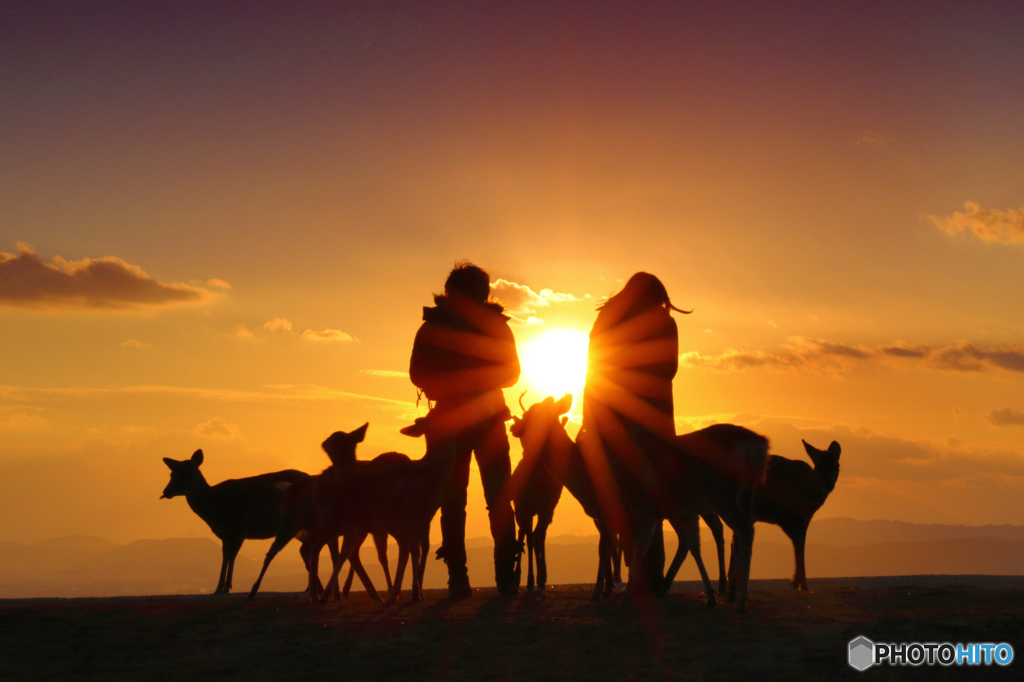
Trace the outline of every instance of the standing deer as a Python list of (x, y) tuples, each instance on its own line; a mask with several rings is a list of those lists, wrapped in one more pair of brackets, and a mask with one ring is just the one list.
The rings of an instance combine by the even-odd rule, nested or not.
[(205, 459), (200, 448), (187, 460), (179, 461), (169, 458), (162, 459), (170, 470), (170, 481), (164, 490), (161, 499), (184, 495), (191, 509), (208, 524), (211, 530), (222, 542), (222, 563), (219, 580), (215, 593), (226, 593), (231, 590), (234, 562), (245, 539), (266, 539), (276, 536), (280, 519), (283, 493), (279, 486), (301, 484), (309, 480), (309, 475), (296, 470), (286, 470), (247, 478), (226, 480), (213, 486), (209, 485), (199, 468)]
[[(666, 488), (666, 498), (657, 501), (661, 516), (651, 513), (652, 500), (637, 486), (613, 470), (611, 475), (621, 491), (623, 504), (632, 524), (632, 547), (624, 548), (633, 555), (630, 574), (631, 586), (637, 574), (643, 575), (642, 560), (655, 524), (668, 517), (683, 543), (693, 552), (701, 572), (709, 605), (714, 604), (714, 592), (700, 558), (697, 514), (713, 512), (722, 517), (739, 538), (737, 550), (740, 596), (736, 606), (737, 611), (745, 610), (753, 532), (751, 506), (755, 483), (763, 476), (768, 446), (767, 439), (740, 427), (732, 427), (725, 446), (701, 437), (681, 437), (657, 451), (644, 452)], [(577, 444), (572, 442), (564, 430), (566, 420), (558, 418), (572, 407), (572, 398), (568, 395), (556, 402), (551, 397), (530, 407), (522, 419), (515, 417), (511, 432), (523, 440), (524, 456), (539, 456), (554, 477), (562, 481), (595, 521), (600, 534), (598, 579), (593, 598), (600, 599), (602, 584), (610, 594), (612, 584), (614, 539), (595, 484), (606, 484), (593, 480)]]
[[(519, 548), (516, 559), (515, 572), (517, 585), (521, 577), (521, 561), (523, 553), (523, 543), (525, 537), (528, 566), (527, 590), (534, 590), (534, 562), (537, 570), (536, 586), (538, 590), (544, 590), (547, 582), (546, 559), (546, 532), (553, 519), (554, 511), (561, 497), (563, 484), (554, 478), (544, 466), (531, 466), (530, 462), (523, 460), (517, 466), (512, 475), (512, 487), (518, 493), (513, 500), (516, 521), (519, 527), (518, 540)], [(533, 526), (533, 516), (537, 517), (536, 527)]]
[[(329, 590), (323, 590), (318, 573), (320, 552), (325, 544), (329, 547), (332, 560), (338, 557), (337, 535), (332, 536), (318, 526), (316, 496), (318, 484), (321, 488), (331, 483), (320, 483), (321, 474), (289, 485), (284, 483), (278, 485), (284, 492), (279, 523), (274, 541), (268, 551), (260, 573), (249, 593), (248, 600), (253, 599), (272, 560), (293, 537), (301, 536), (303, 543), (301, 551), (309, 577), (307, 590), (311, 600), (325, 599), (338, 596), (337, 582), (329, 583)], [(349, 434), (337, 431), (322, 443), (323, 449), (340, 462), (352, 463), (356, 461), (356, 447), (365, 437), (368, 423)], [(357, 550), (349, 559), (350, 571), (343, 593), (347, 597), (351, 585), (353, 574), (358, 574), (369, 596), (376, 601), (381, 601), (363, 567)], [(387, 535), (378, 533), (373, 535), (379, 559), (385, 574), (388, 590), (393, 588), (387, 558)]]
[[(344, 537), (327, 590), (336, 584), (341, 566), (357, 548), (368, 533), (387, 533), (396, 539), (400, 551), (393, 587), (386, 603), (394, 603), (399, 597), (406, 565), (411, 556), (413, 577), (412, 601), (422, 600), (422, 582), (429, 541), (430, 524), (440, 505), (443, 492), (454, 470), (456, 453), (453, 439), (440, 439), (441, 444), (417, 461), (398, 453), (386, 453), (368, 462), (356, 462), (326, 448), (333, 464), (317, 479), (316, 498), (318, 532)], [(410, 435), (420, 435), (408, 432), (417, 427), (430, 428), (419, 422), (403, 431)]]
[[(804, 555), (807, 529), (814, 514), (823, 504), (835, 486), (839, 472), (840, 444), (834, 440), (827, 450), (820, 450), (802, 441), (804, 447), (815, 467), (810, 467), (804, 462), (773, 455), (769, 457), (764, 482), (756, 491), (753, 507), (754, 521), (772, 523), (780, 526), (793, 543), (795, 558), (795, 573), (791, 583), (794, 589), (807, 590)], [(721, 521), (712, 514), (703, 517), (715, 536), (720, 565), (720, 581), (725, 582), (724, 555), (724, 540), (721, 533)], [(669, 585), (686, 555), (680, 548), (666, 577)], [(730, 556), (729, 577), (731, 592), (734, 569)]]

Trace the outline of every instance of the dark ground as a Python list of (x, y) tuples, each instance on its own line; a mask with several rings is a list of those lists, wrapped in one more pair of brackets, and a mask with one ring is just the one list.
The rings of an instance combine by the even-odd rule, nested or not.
[[(749, 612), (739, 615), (723, 604), (708, 610), (693, 583), (681, 584), (665, 599), (623, 605), (589, 602), (590, 586), (555, 586), (539, 597), (498, 598), (493, 589), (478, 590), (472, 599), (453, 603), (442, 599), (444, 592), (429, 591), (422, 605), (375, 606), (361, 592), (338, 604), (313, 608), (296, 594), (261, 593), (253, 603), (244, 602), (244, 595), (133, 598), (0, 600), (0, 680), (96, 679), (124, 680), (229, 678), (246, 680), (339, 679), (514, 680), (561, 679), (737, 679), (831, 680), (864, 676), (860, 679), (948, 678), (953, 679), (1021, 678), (1021, 647), (1024, 643), (1024, 577), (921, 576), (917, 577), (812, 580), (813, 593), (794, 592), (782, 581), (754, 581)], [(860, 634), (878, 642), (1008, 642), (1015, 648), (1015, 661), (1008, 667), (874, 667), (860, 674), (846, 665), (846, 643)]]

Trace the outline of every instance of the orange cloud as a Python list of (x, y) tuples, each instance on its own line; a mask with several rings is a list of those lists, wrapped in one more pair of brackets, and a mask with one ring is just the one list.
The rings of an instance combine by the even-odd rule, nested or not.
[(213, 295), (207, 290), (179, 283), (165, 284), (152, 279), (140, 268), (113, 256), (75, 261), (67, 261), (58, 256), (53, 258), (54, 264), (45, 264), (28, 243), (18, 242), (16, 255), (0, 252), (0, 306), (33, 309), (134, 309), (149, 307), (202, 303), (211, 300)]
[(317, 330), (313, 330), (309, 329), (304, 331), (301, 335), (303, 339), (311, 341), (341, 341), (346, 342), (353, 341), (354, 337), (342, 331), (333, 329)]
[(369, 370), (360, 370), (360, 373), (372, 376), (391, 378), (400, 378), (409, 379), (409, 373), (407, 372), (388, 370), (375, 370), (371, 369)]
[(292, 323), (286, 319), (282, 318), (275, 318), (264, 323), (263, 328), (273, 331), (281, 331), (292, 332)]
[(956, 371), (984, 371), (992, 368), (1024, 373), (1024, 346), (1004, 346), (983, 350), (966, 341), (960, 341), (935, 351), (930, 346), (909, 344), (899, 341), (891, 345), (872, 347), (860, 345), (854, 346), (803, 337), (792, 337), (781, 351), (743, 351), (729, 349), (718, 355), (707, 355), (696, 352), (683, 353), (679, 358), (682, 366), (705, 368), (721, 372), (736, 372), (751, 369), (764, 369), (780, 371), (806, 371), (830, 374), (839, 374), (850, 370), (856, 362), (881, 361), (915, 363), (917, 367)]
[(993, 425), (1000, 426), (1024, 425), (1024, 412), (1011, 408), (995, 409), (988, 418)]
[(219, 417), (215, 417), (210, 420), (196, 426), (194, 433), (199, 436), (214, 438), (235, 438), (240, 436), (240, 432), (237, 424), (229, 423)]
[(994, 209), (985, 209), (975, 202), (967, 201), (964, 212), (955, 212), (949, 216), (941, 216), (927, 215), (926, 217), (947, 234), (954, 235), (966, 229), (971, 231), (986, 243), (1010, 244), (1024, 242), (1024, 208), (1017, 210), (1010, 209), (1005, 211)]
[(564, 303), (577, 302), (583, 300), (571, 294), (554, 292), (550, 289), (543, 289), (539, 292), (534, 292), (530, 287), (502, 279), (499, 279), (491, 285), (492, 296), (504, 304), (510, 314), (519, 315), (526, 315), (535, 314), (538, 308), (548, 307), (553, 303)]

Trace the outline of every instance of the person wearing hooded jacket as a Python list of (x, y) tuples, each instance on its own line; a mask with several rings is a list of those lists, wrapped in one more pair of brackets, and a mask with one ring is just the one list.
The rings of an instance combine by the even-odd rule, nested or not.
[(429, 417), (433, 428), (427, 433), (429, 453), (441, 439), (455, 439), (456, 467), (443, 495), (441, 509), (442, 545), (437, 554), (446, 561), (449, 577), (449, 597), (458, 598), (472, 595), (466, 565), (465, 532), (467, 494), (471, 457), (475, 454), (482, 481), (494, 548), (495, 582), (501, 594), (517, 594), (518, 582), (513, 571), (516, 553), (515, 524), (508, 487), (511, 475), (510, 448), (504, 422), (511, 417), (501, 389), (513, 386), (519, 380), (520, 368), (515, 341), (502, 305), (489, 300), (491, 280), (487, 272), (469, 262), (458, 263), (446, 280), (444, 294), (434, 296), (434, 306), (423, 309), (423, 323), (416, 334), (410, 362), (410, 379), (433, 404)]

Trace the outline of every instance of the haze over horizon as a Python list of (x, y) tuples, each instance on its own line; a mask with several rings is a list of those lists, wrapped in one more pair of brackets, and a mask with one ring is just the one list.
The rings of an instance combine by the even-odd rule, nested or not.
[[(1024, 154), (1023, 15), (1012, 3), (804, 3), (620, 7), (601, 3), (442, 3), (420, 8), (392, 3), (120, 3), (98, 5), (16, 4), (2, 12), (0, 42), (0, 315), (0, 539), (26, 543), (78, 533), (117, 541), (210, 535), (183, 500), (157, 500), (169, 473), (160, 458), (184, 459), (202, 447), (209, 482), (288, 468), (317, 473), (329, 463), (318, 445), (329, 433), (371, 422), (361, 459), (392, 449), (421, 457), (424, 445), (397, 432), (425, 410), (406, 374), (415, 330), (455, 260), (468, 259), (491, 272), (494, 296), (507, 305), (524, 365), (524, 379), (505, 393), (510, 406), (579, 385), (525, 359), (568, 349), (556, 367), (570, 366), (595, 317), (595, 305), (640, 269), (659, 276), (677, 306), (696, 312), (678, 317), (681, 357), (674, 387), (679, 432), (729, 420), (770, 436), (773, 453), (806, 460), (800, 439), (822, 448), (837, 439), (843, 448), (838, 485), (816, 518), (892, 519), (919, 523), (1024, 525)], [(569, 494), (563, 496), (549, 534), (591, 534), (593, 525)], [(483, 497), (474, 462), (466, 536), (488, 535)]]

